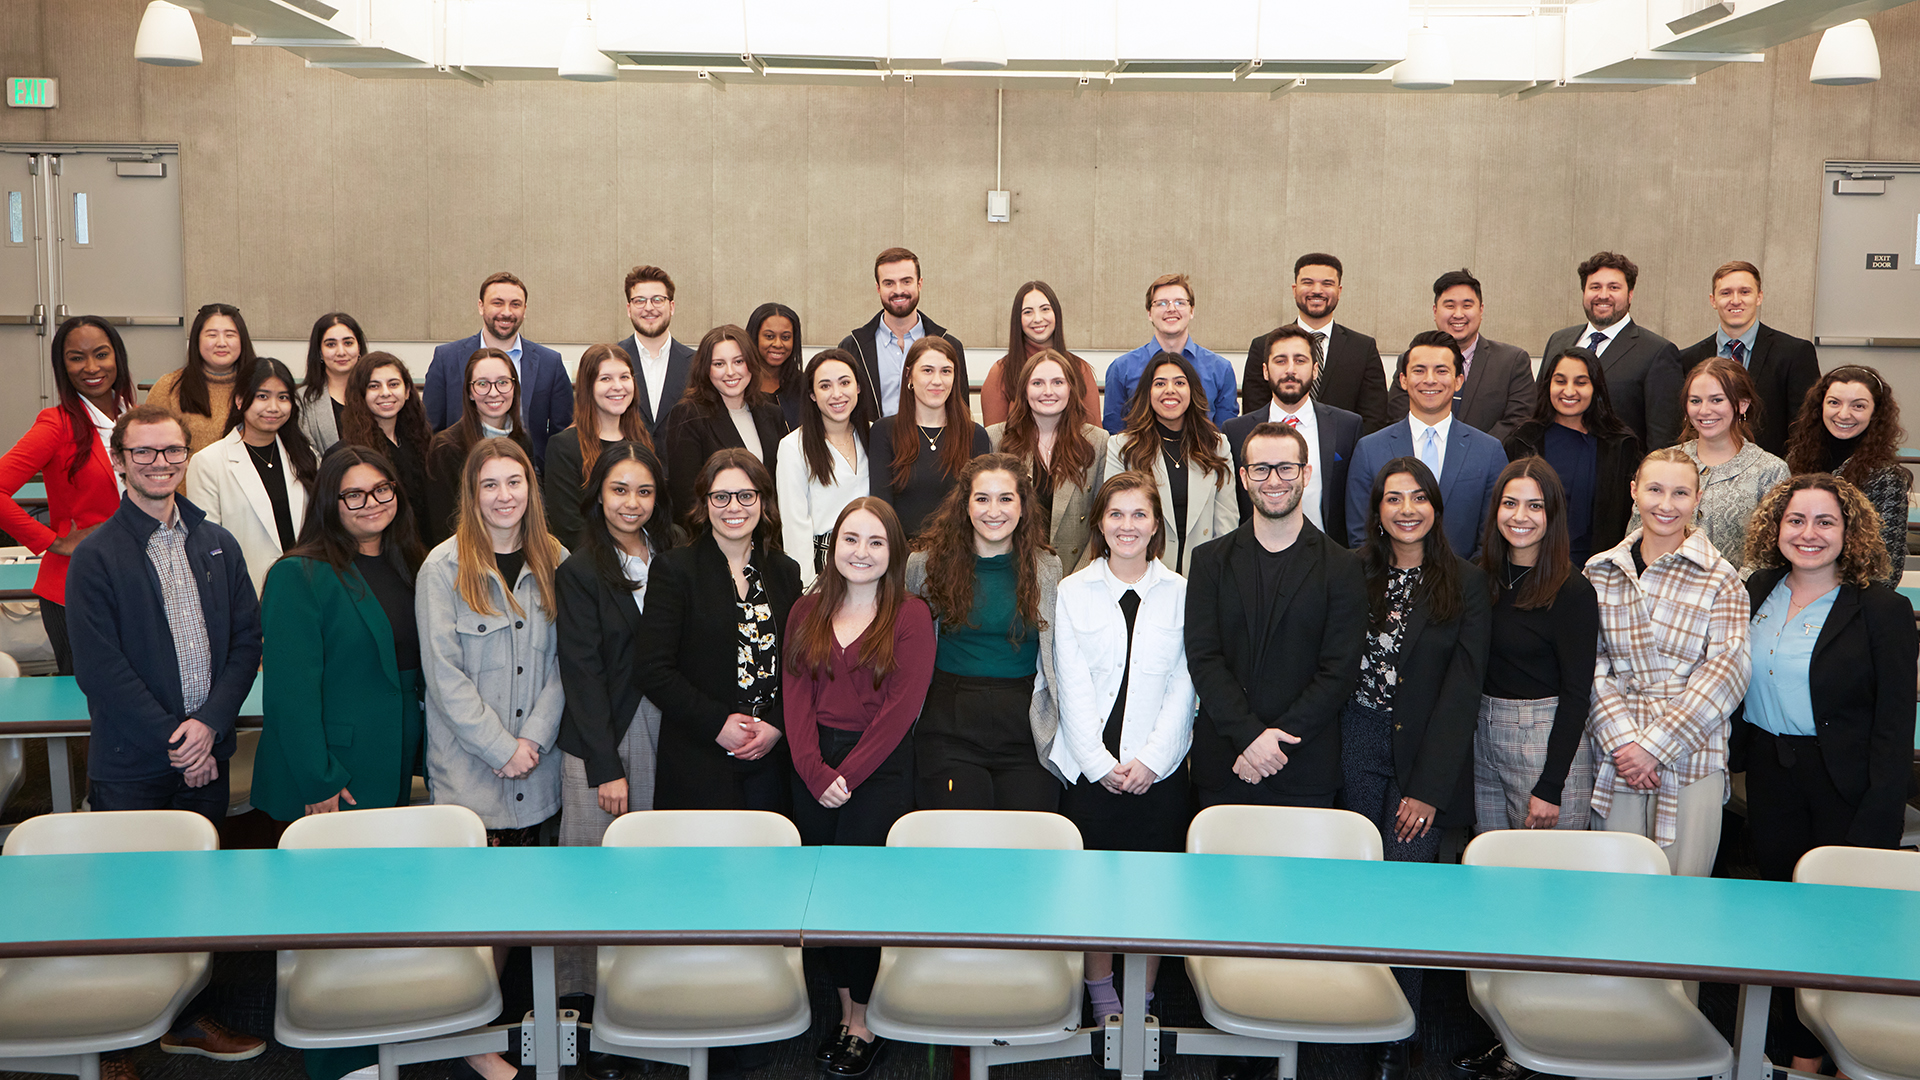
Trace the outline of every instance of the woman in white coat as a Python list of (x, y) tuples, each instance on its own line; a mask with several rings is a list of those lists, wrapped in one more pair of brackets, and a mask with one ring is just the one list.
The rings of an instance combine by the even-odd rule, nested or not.
[(305, 515), (318, 463), (302, 430), (294, 380), (288, 368), (276, 358), (260, 357), (249, 380), (232, 397), (223, 438), (193, 455), (184, 486), (186, 498), (236, 537), (257, 596), (273, 563), (296, 543)]
[(869, 423), (860, 405), (860, 390), (854, 367), (859, 361), (848, 352), (837, 348), (823, 350), (807, 363), (803, 378), (807, 399), (800, 404), (801, 422), (782, 439), (774, 471), (784, 550), (799, 564), (802, 587), (810, 586), (828, 559), (832, 528), (845, 506), (870, 492)]
[(1208, 399), (1193, 368), (1182, 355), (1162, 351), (1149, 361), (1127, 412), (1123, 430), (1107, 442), (1103, 476), (1113, 476), (1128, 469), (1150, 474), (1158, 491), (1162, 517), (1169, 529), (1161, 563), (1183, 575), (1187, 573), (1193, 551), (1202, 544), (1231, 532), (1240, 522), (1229, 442), (1210, 419)]

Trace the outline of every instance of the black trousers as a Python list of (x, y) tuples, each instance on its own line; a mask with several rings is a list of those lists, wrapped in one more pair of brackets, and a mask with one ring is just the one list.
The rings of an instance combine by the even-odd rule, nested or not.
[(959, 676), (936, 669), (914, 736), (917, 808), (924, 809), (990, 809), (1053, 812), (1057, 810), (1063, 785), (1040, 761), (1029, 720), (1034, 676), (1015, 679)]
[(44, 629), (50, 642), (56, 663), (56, 674), (66, 676), (73, 675), (71, 640), (68, 633), (65, 606), (40, 597), (39, 606)]
[(1113, 794), (1097, 780), (1083, 779), (1064, 791), (1059, 811), (1078, 827), (1086, 850), (1149, 851), (1176, 852), (1185, 851), (1186, 834), (1192, 813), (1191, 792), (1184, 762), (1175, 772), (1153, 784), (1145, 794)]

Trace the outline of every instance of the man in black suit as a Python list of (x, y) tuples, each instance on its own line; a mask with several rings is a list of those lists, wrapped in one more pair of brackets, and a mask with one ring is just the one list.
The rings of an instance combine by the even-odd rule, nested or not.
[[(1480, 331), (1484, 308), (1481, 283), (1465, 268), (1443, 274), (1433, 283), (1435, 327), (1451, 336), (1459, 346), (1465, 376), (1461, 389), (1455, 392), (1452, 416), (1502, 442), (1532, 414), (1536, 400), (1532, 361), (1524, 349), (1483, 337)], [(1404, 387), (1395, 387), (1390, 393), (1391, 416), (1396, 421), (1408, 415), (1408, 396)], [(1399, 366), (1405, 368), (1404, 354)]]
[(1199, 698), (1190, 762), (1202, 806), (1229, 803), (1330, 807), (1341, 784), (1339, 713), (1357, 683), (1367, 621), (1366, 587), (1358, 556), (1332, 541), (1300, 511), (1311, 470), (1307, 440), (1294, 428), (1269, 422), (1257, 425), (1247, 435), (1238, 475), (1249, 494), (1256, 514), (1234, 531), (1199, 547), (1192, 556), (1185, 631), (1189, 667)]
[(861, 405), (871, 420), (895, 414), (899, 408), (906, 353), (914, 341), (927, 336), (946, 337), (959, 355), (954, 393), (967, 393), (970, 386), (961, 340), (917, 310), (923, 280), (917, 255), (901, 246), (882, 251), (876, 258), (874, 273), (882, 308), (869, 322), (849, 333), (838, 345), (861, 359), (855, 373), (860, 385)]
[[(1387, 386), (1376, 339), (1332, 321), (1342, 290), (1343, 265), (1335, 255), (1316, 252), (1300, 256), (1294, 265), (1293, 298), (1298, 313), (1296, 323), (1314, 338), (1321, 364), (1311, 390), (1313, 400), (1362, 416), (1364, 435), (1390, 423)], [(1241, 383), (1242, 414), (1259, 413), (1272, 396), (1263, 369), (1268, 353), (1265, 334), (1250, 343)]]
[[(1297, 324), (1288, 324), (1254, 340), (1267, 348), (1265, 367), (1256, 376), (1268, 390), (1269, 403), (1258, 410), (1229, 419), (1222, 429), (1229, 441), (1236, 468), (1245, 463), (1243, 448), (1248, 435), (1259, 423), (1280, 423), (1300, 431), (1310, 448), (1309, 461), (1315, 466), (1303, 494), (1305, 515), (1317, 527), (1340, 543), (1346, 537), (1345, 510), (1348, 465), (1362, 431), (1362, 418), (1355, 413), (1325, 404), (1310, 395), (1320, 366), (1319, 347), (1311, 332)], [(1237, 489), (1241, 521), (1251, 520), (1253, 510), (1247, 487)]]
[(630, 269), (624, 283), (628, 317), (635, 333), (618, 345), (633, 361), (637, 401), (650, 436), (658, 438), (660, 424), (685, 392), (694, 349), (673, 339), (669, 333), (674, 309), (675, 286), (665, 270), (647, 264)]
[(1757, 389), (1759, 414), (1755, 442), (1767, 452), (1784, 458), (1788, 431), (1809, 390), (1821, 377), (1814, 343), (1782, 332), (1759, 322), (1763, 295), (1759, 269), (1748, 261), (1729, 261), (1715, 270), (1709, 299), (1720, 319), (1716, 332), (1682, 351), (1679, 358), (1683, 372), (1703, 360), (1720, 355), (1745, 365)]
[(1601, 356), (1601, 367), (1616, 415), (1634, 431), (1645, 451), (1676, 444), (1682, 424), (1679, 351), (1673, 343), (1633, 320), (1629, 312), (1638, 275), (1637, 266), (1624, 255), (1602, 250), (1578, 266), (1586, 324), (1567, 327), (1552, 334), (1542, 355), (1544, 364), (1551, 364), (1567, 347), (1587, 347)]

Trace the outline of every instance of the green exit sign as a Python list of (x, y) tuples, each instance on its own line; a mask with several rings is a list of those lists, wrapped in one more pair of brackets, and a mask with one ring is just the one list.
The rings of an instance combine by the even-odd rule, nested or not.
[(8, 106), (19, 108), (53, 108), (58, 104), (57, 79), (47, 78), (7, 78), (6, 83), (6, 102)]

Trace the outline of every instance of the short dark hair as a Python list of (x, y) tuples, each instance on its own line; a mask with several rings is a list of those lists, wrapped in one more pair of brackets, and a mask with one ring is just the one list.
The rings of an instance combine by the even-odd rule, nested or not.
[(921, 276), (921, 268), (920, 261), (915, 253), (903, 247), (896, 246), (884, 250), (875, 258), (874, 269), (876, 283), (879, 279), (879, 268), (885, 264), (907, 261), (914, 263), (916, 279)]
[(110, 436), (109, 449), (115, 456), (125, 451), (125, 433), (130, 426), (137, 424), (154, 424), (171, 421), (178, 426), (184, 443), (189, 438), (185, 422), (181, 414), (167, 405), (150, 401), (123, 411), (116, 420)]
[(484, 302), (488, 288), (496, 284), (509, 284), (519, 288), (523, 295), (523, 301), (530, 297), (529, 291), (522, 280), (511, 273), (504, 271), (499, 271), (487, 276), (483, 281), (477, 298)]
[(1336, 277), (1343, 277), (1343, 267), (1337, 256), (1322, 252), (1310, 252), (1299, 257), (1296, 261), (1293, 268), (1293, 274), (1297, 278), (1301, 270), (1307, 266), (1318, 265), (1329, 267), (1335, 271)]
[(1580, 264), (1577, 269), (1578, 278), (1583, 289), (1591, 275), (1600, 269), (1615, 269), (1622, 273), (1629, 291), (1636, 287), (1638, 274), (1637, 264), (1624, 255), (1609, 251), (1602, 251), (1594, 254)]
[(1419, 347), (1429, 347), (1446, 349), (1452, 354), (1455, 375), (1460, 374), (1465, 364), (1464, 355), (1458, 342), (1448, 332), (1437, 330), (1431, 330), (1415, 335), (1399, 358), (1396, 371), (1396, 375), (1405, 375), (1412, 350)]
[(1301, 452), (1301, 464), (1311, 464), (1311, 451), (1307, 439), (1297, 428), (1291, 425), (1269, 421), (1263, 421), (1250, 430), (1242, 444), (1243, 448), (1251, 444), (1253, 440), (1261, 438), (1290, 438), (1299, 444)]
[(1261, 358), (1262, 367), (1271, 356), (1271, 351), (1274, 344), (1279, 341), (1289, 339), (1299, 339), (1305, 342), (1316, 365), (1324, 364), (1324, 357), (1320, 345), (1311, 332), (1295, 322), (1282, 325), (1266, 334), (1266, 356)]
[(1471, 289), (1478, 300), (1483, 300), (1482, 287), (1481, 283), (1466, 267), (1461, 269), (1449, 271), (1439, 276), (1433, 284), (1433, 295), (1437, 303), (1443, 293), (1454, 287), (1465, 285)]
[(631, 291), (634, 285), (649, 281), (659, 283), (665, 291), (669, 302), (675, 299), (675, 286), (670, 276), (663, 269), (650, 265), (640, 265), (632, 268), (625, 276), (623, 287), (623, 301), (631, 298)]

